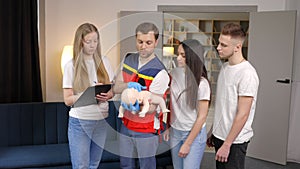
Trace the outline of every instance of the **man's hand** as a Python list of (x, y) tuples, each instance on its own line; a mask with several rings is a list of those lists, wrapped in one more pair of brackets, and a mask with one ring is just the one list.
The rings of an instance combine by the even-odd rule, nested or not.
[(139, 104), (137, 100), (136, 103), (134, 105), (130, 103), (129, 105), (125, 104), (127, 103), (121, 102), (121, 106), (125, 109), (127, 110), (136, 112), (140, 110)]
[(137, 90), (138, 90), (138, 92), (142, 91), (142, 89), (146, 89), (146, 86), (142, 86), (142, 85), (136, 82), (128, 82), (127, 87), (129, 88), (133, 88)]
[(223, 144), (218, 150), (216, 154), (215, 159), (216, 160), (220, 162), (226, 162), (228, 161), (228, 157), (230, 152), (230, 146)]

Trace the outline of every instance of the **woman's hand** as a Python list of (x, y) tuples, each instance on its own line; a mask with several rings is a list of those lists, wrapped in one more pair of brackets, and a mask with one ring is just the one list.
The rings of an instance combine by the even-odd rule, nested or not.
[(189, 154), (190, 150), (190, 146), (186, 144), (183, 144), (180, 149), (178, 155), (179, 157), (184, 158)]
[[(96, 95), (96, 100), (97, 98), (98, 102), (103, 102), (107, 101), (113, 97), (114, 95), (113, 91), (111, 90), (113, 89), (110, 90), (106, 93), (101, 93)], [(99, 83), (95, 82), (96, 85), (103, 85), (103, 83)]]
[(96, 99), (100, 102), (104, 102), (107, 101), (113, 97), (114, 95), (111, 89), (110, 91), (109, 91), (106, 93), (101, 93), (96, 95)]

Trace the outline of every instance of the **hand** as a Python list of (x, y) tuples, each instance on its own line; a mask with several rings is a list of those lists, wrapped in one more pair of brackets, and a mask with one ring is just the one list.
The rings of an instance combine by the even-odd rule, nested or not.
[(169, 132), (170, 134), (169, 129), (168, 129), (164, 131), (163, 134), (163, 138), (165, 141), (169, 141), (170, 137), (170, 136)]
[(104, 102), (107, 101), (113, 97), (114, 95), (111, 89), (110, 91), (109, 91), (106, 93), (101, 93), (96, 95), (96, 99), (100, 102)]
[(178, 155), (179, 157), (184, 158), (189, 154), (190, 150), (190, 146), (186, 144), (183, 144), (180, 149)]
[(134, 105), (130, 104), (131, 106), (131, 111), (138, 112), (136, 111), (140, 111), (140, 108), (138, 100), (137, 100)]
[(133, 88), (137, 90), (138, 90), (139, 93), (142, 89), (146, 89), (146, 86), (142, 86), (142, 85), (136, 82), (128, 82), (127, 87), (129, 88)]
[(225, 145), (223, 144), (218, 150), (216, 154), (215, 159), (216, 160), (220, 162), (226, 162), (228, 161), (228, 157), (230, 152), (230, 146)]
[(136, 112), (140, 110), (139, 104), (137, 100), (136, 103), (134, 105), (130, 103), (129, 105), (125, 104), (127, 103), (121, 102), (121, 106), (125, 109), (127, 110)]

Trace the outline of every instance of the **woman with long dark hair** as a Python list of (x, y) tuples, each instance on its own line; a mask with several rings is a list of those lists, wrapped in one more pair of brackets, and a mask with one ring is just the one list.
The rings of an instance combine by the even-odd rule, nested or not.
[(178, 55), (177, 59), (178, 63), (178, 67), (174, 69), (170, 72), (172, 78), (170, 90), (171, 96), (171, 110), (170, 125), (171, 127), (170, 132), (165, 132), (164, 136), (165, 140), (170, 139), (172, 150), (171, 149), (174, 169), (188, 169), (192, 168), (195, 169), (200, 168), (200, 165), (206, 145), (206, 140), (207, 136), (206, 129), (206, 120), (208, 112), (211, 95), (210, 83), (208, 82), (207, 71), (204, 64), (204, 50), (199, 41), (191, 39), (181, 42), (178, 48)]

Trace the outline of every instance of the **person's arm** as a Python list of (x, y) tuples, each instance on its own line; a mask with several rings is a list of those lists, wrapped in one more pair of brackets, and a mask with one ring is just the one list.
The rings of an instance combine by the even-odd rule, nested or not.
[[(167, 74), (166, 70), (161, 70), (155, 77), (152, 82), (149, 88), (149, 90), (153, 95), (157, 95), (159, 97), (163, 97), (164, 95), (164, 94), (168, 88), (168, 86), (170, 79), (168, 73)], [(155, 111), (156, 111), (158, 105), (152, 104), (150, 99), (150, 107), (148, 112), (151, 113)]]
[(206, 121), (207, 115), (208, 114), (209, 102), (208, 100), (199, 100), (198, 103), (199, 110), (198, 111), (198, 115), (196, 120), (187, 138), (181, 147), (179, 151), (178, 156), (183, 158), (187, 156), (190, 151), (190, 147), (194, 140), (197, 136), (201, 130), (203, 125)]
[[(126, 83), (124, 82), (122, 72), (120, 72), (115, 79), (115, 84), (113, 85), (112, 92), (115, 94), (120, 94), (127, 88), (134, 88), (139, 91), (147, 87), (141, 85), (137, 82), (130, 82)], [(125, 110), (135, 111), (140, 110), (139, 104), (133, 105), (132, 104), (123, 108), (127, 109)], [(121, 106), (123, 106), (122, 102), (121, 101)], [(124, 105), (126, 105), (125, 103)]]
[(123, 81), (123, 79), (122, 72), (119, 72), (115, 80), (115, 83), (113, 87), (113, 93), (117, 94), (121, 94), (123, 90), (127, 88), (128, 84)]
[(74, 62), (70, 61), (65, 65), (64, 69), (63, 82), (63, 94), (64, 102), (67, 106), (71, 106), (76, 102), (80, 95), (76, 95), (74, 94), (73, 85), (73, 80), (74, 72), (73, 63)]
[(140, 92), (141, 91), (144, 89), (146, 89), (146, 86), (143, 86), (137, 82), (127, 82), (129, 83), (124, 82), (122, 74), (123, 73), (119, 73), (116, 78), (115, 81), (115, 86), (114, 84), (112, 92), (118, 94), (122, 93), (123, 90), (127, 88), (134, 88)]
[(64, 103), (68, 106), (72, 106), (77, 100), (80, 96), (81, 95), (74, 95), (73, 90), (72, 88), (64, 88), (63, 91), (64, 99)]
[(232, 144), (241, 131), (245, 124), (247, 120), (250, 113), (251, 106), (253, 101), (253, 97), (241, 96), (239, 96), (238, 101), (238, 110), (229, 133), (223, 144), (217, 152), (216, 155), (215, 160), (222, 162), (227, 162), (230, 151), (230, 148)]
[[(102, 60), (104, 64), (104, 66), (108, 74), (110, 82), (114, 85), (114, 82), (115, 74), (109, 60), (106, 56), (102, 56)], [(111, 90), (106, 93), (101, 93), (100, 95), (96, 95), (96, 99), (101, 102), (102, 101), (106, 101), (112, 98), (113, 96), (114, 98), (114, 93), (112, 88)]]

